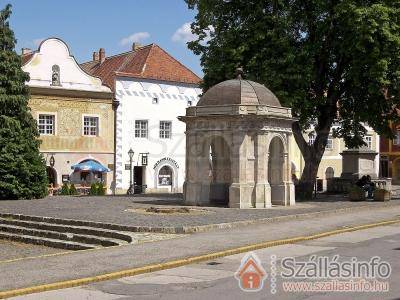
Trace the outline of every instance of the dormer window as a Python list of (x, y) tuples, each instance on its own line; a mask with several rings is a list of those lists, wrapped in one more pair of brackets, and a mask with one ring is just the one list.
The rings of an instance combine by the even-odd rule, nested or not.
[(51, 81), (52, 81), (51, 85), (54, 86), (59, 86), (61, 85), (60, 80), (60, 69), (58, 65), (53, 65), (52, 68), (52, 72)]
[(159, 99), (156, 97), (155, 96), (152, 100), (152, 104), (158, 104), (159, 103)]

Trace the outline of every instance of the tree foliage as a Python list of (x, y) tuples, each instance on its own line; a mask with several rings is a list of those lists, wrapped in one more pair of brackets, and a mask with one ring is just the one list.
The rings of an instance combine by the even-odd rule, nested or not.
[[(391, 137), (390, 121), (399, 121), (398, 113), (394, 108), (399, 104), (400, 62), (400, 0), (197, 0), (186, 0), (189, 8), (198, 10), (191, 30), (198, 36), (197, 40), (189, 43), (189, 48), (201, 57), (201, 63), (205, 73), (203, 85), (204, 90), (223, 80), (232, 78), (236, 67), (242, 66), (246, 73), (247, 78), (263, 83), (275, 93), (283, 104), (292, 107), (293, 114), (300, 120), (293, 124), (293, 132), (297, 143), (305, 159), (305, 167), (302, 177), (302, 181), (311, 181), (316, 175), (333, 122), (341, 124), (334, 131), (335, 136), (344, 138), (347, 146), (356, 147), (363, 144), (363, 137), (366, 131), (363, 124), (368, 124), (379, 134)], [(311, 126), (315, 127), (316, 137), (314, 144), (308, 145), (302, 134)]]
[(15, 40), (13, 32), (10, 28), (8, 20), (11, 14), (11, 6), (7, 5), (4, 9), (0, 11), (0, 199), (22, 199), (39, 198), (45, 196), (47, 187), (46, 167), (43, 159), (39, 151), (39, 144), (37, 126), (28, 108), (29, 92), (28, 87), (24, 84), (30, 78), (21, 68), (21, 58), (14, 50), (16, 40)]

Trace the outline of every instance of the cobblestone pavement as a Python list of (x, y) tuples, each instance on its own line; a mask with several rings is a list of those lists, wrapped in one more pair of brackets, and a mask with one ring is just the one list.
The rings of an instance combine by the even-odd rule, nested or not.
[[(161, 207), (175, 207), (184, 205), (181, 194), (174, 195), (149, 195), (133, 196), (73, 197), (57, 196), (36, 200), (14, 200), (0, 201), (0, 213), (17, 213), (29, 215), (43, 216), (74, 219), (130, 225), (141, 226), (161, 227), (194, 226), (242, 221), (283, 216), (353, 207), (366, 206), (377, 207), (382, 205), (382, 203), (370, 201), (360, 202), (351, 202), (344, 196), (336, 196), (324, 197), (320, 195), (315, 200), (306, 202), (298, 202), (295, 206), (287, 207), (274, 207), (270, 209), (230, 209), (219, 207), (202, 207), (207, 212), (191, 214), (150, 214), (142, 213), (136, 209), (154, 206)], [(400, 205), (400, 199), (390, 201), (389, 205)]]
[(43, 246), (27, 244), (6, 240), (0, 240), (0, 259), (1, 261), (5, 260), (9, 260), (22, 258), (50, 254), (58, 253), (63, 252), (68, 252), (68, 250), (59, 249), (51, 248)]

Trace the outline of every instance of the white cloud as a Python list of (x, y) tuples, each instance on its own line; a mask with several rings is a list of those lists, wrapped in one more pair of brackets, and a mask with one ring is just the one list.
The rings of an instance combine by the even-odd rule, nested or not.
[(129, 36), (122, 39), (121, 38), (120, 45), (124, 46), (129, 45), (135, 42), (138, 43), (142, 43), (142, 42), (150, 37), (150, 34), (147, 32), (138, 32)]
[[(176, 30), (171, 39), (175, 42), (181, 42), (186, 44), (186, 43), (197, 39), (197, 35), (192, 33), (191, 28), (191, 22), (186, 22), (188, 23), (184, 23), (181, 27)], [(210, 33), (214, 31), (214, 28), (211, 26), (209, 26), (209, 29), (207, 33), (207, 37), (203, 40), (203, 42), (207, 42), (210, 38)]]
[(181, 42), (186, 43), (194, 40), (198, 37), (196, 35), (191, 32), (191, 29), (189, 21), (188, 23), (184, 23), (181, 27), (176, 30), (172, 37), (172, 41), (177, 42)]
[(45, 38), (37, 38), (39, 39), (34, 39), (32, 42), (34, 45), (38, 47), (44, 39)]

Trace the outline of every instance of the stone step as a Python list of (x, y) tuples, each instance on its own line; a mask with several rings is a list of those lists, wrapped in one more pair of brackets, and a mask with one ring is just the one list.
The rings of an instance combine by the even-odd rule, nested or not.
[(65, 233), (69, 233), (81, 235), (87, 235), (100, 237), (105, 238), (118, 239), (130, 243), (132, 242), (132, 238), (130, 235), (122, 233), (117, 231), (91, 227), (85, 226), (54, 224), (42, 221), (26, 221), (19, 219), (15, 219), (12, 217), (0, 217), (0, 224), (7, 225), (12, 225), (27, 228), (56, 232)]
[(0, 232), (14, 233), (16, 234), (30, 236), (40, 237), (53, 239), (57, 240), (78, 242), (79, 243), (91, 244), (104, 247), (117, 246), (115, 245), (127, 244), (127, 242), (122, 240), (110, 238), (103, 238), (98, 236), (77, 234), (67, 232), (63, 233), (55, 231), (36, 229), (13, 225), (0, 224)]
[(26, 235), (14, 233), (4, 232), (0, 232), (0, 239), (4, 239), (19, 242), (39, 245), (56, 248), (70, 250), (84, 250), (96, 248), (94, 245), (69, 241), (64, 241), (55, 239), (40, 237)]

